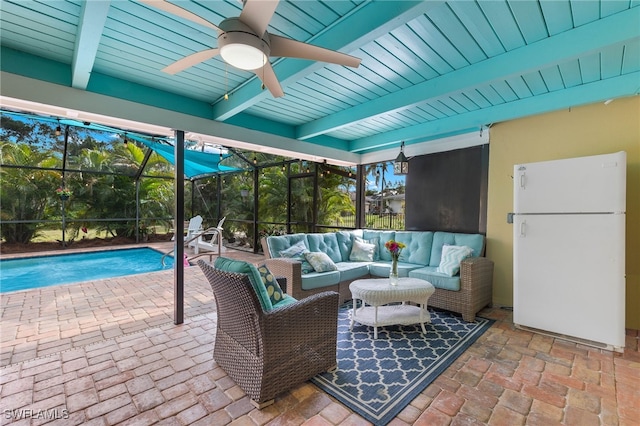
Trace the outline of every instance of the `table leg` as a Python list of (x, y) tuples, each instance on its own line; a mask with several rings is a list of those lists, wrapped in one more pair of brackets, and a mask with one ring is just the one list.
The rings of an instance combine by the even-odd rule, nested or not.
[(374, 309), (374, 340), (377, 339), (377, 320), (378, 306), (375, 306)]
[(352, 315), (350, 323), (350, 332), (352, 329), (354, 324), (356, 313), (357, 303), (357, 299), (354, 298), (353, 301), (352, 311)]

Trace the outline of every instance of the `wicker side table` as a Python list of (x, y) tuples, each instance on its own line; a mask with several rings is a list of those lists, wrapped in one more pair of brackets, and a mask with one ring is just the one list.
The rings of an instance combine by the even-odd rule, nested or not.
[[(396, 286), (391, 286), (388, 279), (365, 279), (353, 281), (349, 286), (353, 300), (353, 307), (350, 330), (356, 321), (361, 324), (374, 327), (374, 339), (377, 339), (377, 327), (388, 325), (407, 325), (420, 323), (423, 333), (427, 333), (424, 324), (430, 322), (430, 315), (427, 309), (428, 300), (435, 290), (432, 284), (424, 280), (413, 278), (400, 278)], [(402, 302), (402, 304), (388, 305), (395, 302)], [(418, 306), (405, 303), (407, 302), (414, 302)]]

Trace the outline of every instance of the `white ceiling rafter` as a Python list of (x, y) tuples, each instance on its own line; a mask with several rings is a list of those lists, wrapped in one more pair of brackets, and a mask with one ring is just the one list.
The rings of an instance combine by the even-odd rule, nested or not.
[(72, 87), (83, 90), (87, 88), (93, 67), (106, 20), (111, 1), (109, 0), (103, 0), (101, 1), (86, 1), (82, 3), (77, 35), (76, 36), (72, 65)]

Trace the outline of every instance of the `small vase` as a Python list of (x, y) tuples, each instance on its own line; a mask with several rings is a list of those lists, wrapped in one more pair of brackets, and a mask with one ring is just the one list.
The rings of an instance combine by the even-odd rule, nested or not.
[(395, 287), (398, 283), (398, 263), (397, 259), (393, 258), (392, 261), (391, 268), (389, 276), (390, 284)]
[(69, 195), (63, 195), (65, 194), (61, 195), (60, 194), (60, 199), (64, 201), (69, 199)]

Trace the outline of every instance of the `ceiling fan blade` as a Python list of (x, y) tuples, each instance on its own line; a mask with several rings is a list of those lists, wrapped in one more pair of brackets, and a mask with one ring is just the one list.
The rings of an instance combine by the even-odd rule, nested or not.
[(275, 73), (270, 63), (268, 61), (263, 67), (252, 71), (258, 76), (264, 85), (271, 93), (273, 97), (281, 97), (285, 95)]
[(239, 20), (253, 29), (258, 36), (262, 36), (266, 30), (280, 0), (243, 0), (244, 4)]
[(170, 3), (165, 0), (137, 0), (142, 3), (159, 9), (169, 13), (183, 18), (202, 25), (217, 30), (215, 31), (221, 32), (220, 28), (214, 24), (187, 10), (177, 5)]
[(348, 66), (356, 68), (360, 65), (361, 59), (346, 54), (309, 44), (276, 35), (270, 34), (270, 44), (271, 56), (298, 58), (324, 62)]
[(211, 48), (213, 49), (208, 49), (192, 54), (181, 59), (177, 61), (162, 69), (163, 72), (170, 74), (175, 74), (188, 68), (195, 65), (212, 58), (219, 54), (219, 48)]

